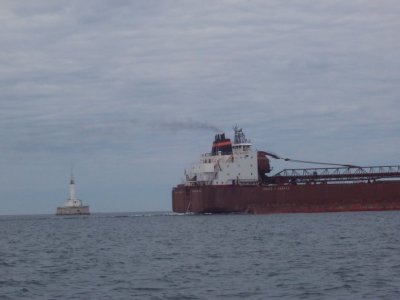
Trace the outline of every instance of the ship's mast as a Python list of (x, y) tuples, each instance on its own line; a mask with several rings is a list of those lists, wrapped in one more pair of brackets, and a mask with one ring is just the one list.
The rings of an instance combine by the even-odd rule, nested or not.
[(239, 128), (237, 125), (233, 128), (235, 133), (234, 140), (234, 144), (238, 145), (240, 144), (249, 143), (251, 142), (247, 139), (246, 138), (244, 133), (242, 129), (243, 128)]

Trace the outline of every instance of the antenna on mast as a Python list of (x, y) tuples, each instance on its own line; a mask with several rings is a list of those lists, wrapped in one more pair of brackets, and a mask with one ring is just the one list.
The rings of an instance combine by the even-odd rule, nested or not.
[(234, 144), (237, 144), (248, 143), (251, 142), (247, 139), (246, 138), (244, 133), (241, 127), (240, 129), (236, 124), (233, 128), (235, 133), (234, 140)]

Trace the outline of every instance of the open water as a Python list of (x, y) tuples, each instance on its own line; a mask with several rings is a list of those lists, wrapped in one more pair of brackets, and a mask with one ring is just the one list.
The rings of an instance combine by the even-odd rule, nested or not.
[(96, 214), (85, 217), (27, 216), (0, 216), (0, 299), (248, 299), (269, 299), (273, 298), (294, 299), (400, 299), (400, 212), (361, 212), (348, 213), (253, 215), (175, 215), (166, 213), (122, 214)]

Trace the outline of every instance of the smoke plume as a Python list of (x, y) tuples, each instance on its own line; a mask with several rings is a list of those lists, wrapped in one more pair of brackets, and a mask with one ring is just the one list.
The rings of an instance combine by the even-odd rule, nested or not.
[(160, 123), (159, 126), (164, 129), (176, 131), (183, 130), (202, 130), (213, 131), (214, 133), (223, 131), (221, 129), (214, 125), (206, 122), (200, 122), (189, 120), (187, 121), (165, 121)]

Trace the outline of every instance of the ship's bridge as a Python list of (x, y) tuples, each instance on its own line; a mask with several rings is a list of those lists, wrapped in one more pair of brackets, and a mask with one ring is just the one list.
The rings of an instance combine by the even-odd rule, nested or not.
[(246, 151), (251, 150), (251, 148), (252, 144), (250, 143), (241, 143), (239, 144), (234, 144), (232, 145), (233, 151), (237, 150), (242, 151)]

